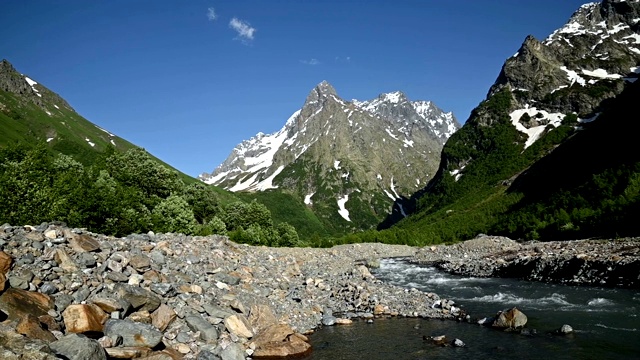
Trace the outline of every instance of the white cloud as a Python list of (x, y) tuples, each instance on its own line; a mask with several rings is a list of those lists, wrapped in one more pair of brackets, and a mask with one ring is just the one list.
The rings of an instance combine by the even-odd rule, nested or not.
[(313, 58), (309, 60), (301, 60), (299, 61), (303, 64), (310, 65), (318, 65), (322, 63), (318, 60), (314, 58)]
[(207, 18), (211, 21), (212, 21), (216, 20), (218, 16), (217, 15), (214, 8), (213, 7), (209, 7), (207, 10)]
[(249, 23), (234, 17), (230, 20), (229, 27), (236, 31), (238, 33), (238, 37), (245, 41), (254, 39), (254, 34), (257, 30), (255, 28), (251, 27)]

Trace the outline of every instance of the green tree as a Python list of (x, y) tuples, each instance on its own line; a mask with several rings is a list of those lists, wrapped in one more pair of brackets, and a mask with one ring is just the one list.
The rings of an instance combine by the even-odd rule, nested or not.
[(181, 196), (172, 195), (161, 201), (152, 211), (155, 226), (154, 228), (162, 232), (177, 232), (187, 234), (193, 234), (196, 228), (197, 223), (192, 210), (187, 202)]

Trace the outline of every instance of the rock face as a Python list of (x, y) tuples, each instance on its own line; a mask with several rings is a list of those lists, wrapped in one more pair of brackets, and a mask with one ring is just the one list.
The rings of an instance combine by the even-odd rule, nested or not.
[[(449, 312), (433, 306), (439, 296), (380, 283), (361, 263), (388, 256), (412, 256), (417, 248), (376, 244), (357, 244), (326, 249), (254, 247), (236, 244), (221, 236), (197, 237), (171, 234), (131, 235), (125, 238), (114, 238), (54, 224), (43, 224), (39, 226), (0, 226), (0, 250), (6, 254), (5, 260), (11, 259), (7, 279), (31, 272), (26, 291), (9, 287), (0, 296), (0, 310), (9, 319), (0, 323), (0, 354), (24, 354), (35, 358), (49, 360), (47, 352), (71, 359), (102, 358), (189, 359), (202, 358), (240, 360), (251, 354), (258, 356), (280, 356), (307, 352), (311, 346), (302, 334), (320, 326), (324, 315), (340, 316), (340, 324), (348, 323), (348, 319), (396, 316), (455, 318)], [(92, 238), (99, 246), (83, 247), (71, 240), (79, 236)], [(28, 257), (34, 261), (14, 261)], [(185, 264), (184, 258), (195, 260)]]
[(407, 197), (429, 181), (435, 174), (442, 146), (446, 140), (459, 126), (452, 114), (443, 112), (432, 103), (425, 101), (409, 101), (403, 93), (398, 92), (380, 95), (377, 99), (362, 102), (355, 100), (348, 102), (338, 97), (334, 88), (328, 82), (322, 82), (311, 91), (302, 108), (294, 113), (279, 132), (268, 135), (261, 134), (238, 145), (227, 159), (211, 173), (199, 176), (203, 181), (223, 187), (231, 191), (260, 191), (276, 188), (294, 194), (322, 219), (327, 217), (327, 225), (346, 229), (370, 228), (389, 213), (394, 202), (402, 196)]

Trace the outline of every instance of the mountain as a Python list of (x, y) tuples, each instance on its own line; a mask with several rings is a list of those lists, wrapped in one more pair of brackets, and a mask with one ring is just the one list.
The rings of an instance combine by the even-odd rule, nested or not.
[[(394, 202), (401, 197), (407, 197), (426, 184), (435, 174), (442, 145), (459, 127), (454, 115), (442, 111), (431, 102), (421, 101), (411, 102), (400, 92), (384, 94), (371, 101), (344, 101), (327, 81), (323, 81), (310, 92), (302, 108), (294, 112), (280, 131), (269, 135), (260, 133), (236, 146), (228, 158), (210, 174), (203, 174), (199, 177), (207, 183), (217, 185), (232, 191), (263, 191), (274, 189), (292, 194), (314, 211), (326, 226), (338, 232), (371, 228), (389, 213)], [(402, 206), (396, 210), (403, 213)]]
[(1, 60), (0, 65), (0, 125), (3, 130), (3, 135), (0, 139), (0, 146), (18, 143), (27, 144), (34, 144), (40, 142), (46, 142), (49, 148), (55, 151), (74, 156), (79, 160), (86, 163), (90, 162), (98, 152), (102, 152), (110, 145), (121, 151), (133, 148), (133, 144), (90, 122), (77, 113), (64, 99), (35, 80), (19, 72), (6, 60)]
[(640, 1), (606, 0), (581, 6), (563, 26), (541, 42), (530, 35), (515, 54), (507, 60), (486, 98), (472, 113), (465, 125), (449, 139), (443, 149), (439, 168), (433, 180), (412, 197), (412, 215), (396, 224), (392, 232), (402, 232), (421, 239), (422, 243), (456, 240), (472, 237), (481, 232), (493, 232), (519, 238), (565, 238), (591, 236), (613, 236), (638, 233), (640, 229), (630, 223), (629, 216), (638, 214), (637, 184), (640, 173), (638, 151), (629, 146), (635, 142), (630, 133), (636, 120), (633, 96), (637, 99), (640, 56)]

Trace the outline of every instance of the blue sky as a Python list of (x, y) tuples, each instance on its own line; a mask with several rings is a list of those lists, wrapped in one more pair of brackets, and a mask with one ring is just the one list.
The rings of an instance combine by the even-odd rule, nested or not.
[(188, 0), (95, 0), (3, 0), (0, 4), (0, 58), (7, 58), (17, 69), (61, 95), (84, 117), (102, 127), (144, 148), (180, 170), (192, 176), (211, 171), (227, 157), (236, 144), (260, 132), (270, 133), (279, 130), (291, 114), (302, 106), (309, 91), (322, 80), (330, 81), (342, 98), (365, 100), (374, 98), (380, 93), (401, 90), (412, 100), (430, 100), (446, 111), (452, 111), (462, 123), (473, 108), (484, 98), (506, 58), (514, 54), (529, 33), (542, 40), (567, 20), (585, 0), (460, 0), (456, 1), (406, 0), (394, 1), (366, 0), (226, 0), (222, 1)]

